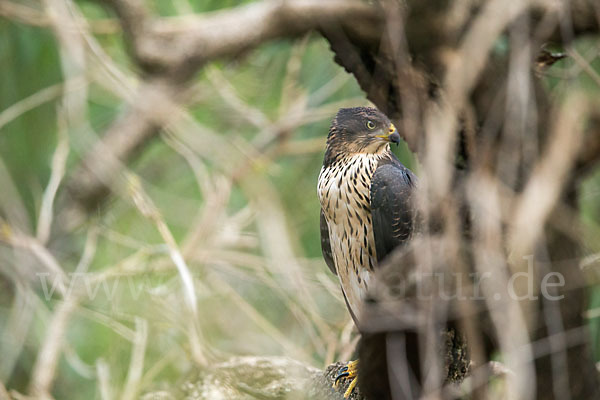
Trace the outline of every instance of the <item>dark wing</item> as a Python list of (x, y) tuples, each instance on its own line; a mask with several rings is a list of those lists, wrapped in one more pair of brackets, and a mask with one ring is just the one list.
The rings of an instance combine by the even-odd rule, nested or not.
[(380, 162), (373, 176), (371, 184), (371, 204), (372, 220), (377, 259), (379, 263), (399, 245), (408, 241), (413, 232), (416, 212), (412, 199), (417, 180), (415, 175), (397, 160), (388, 161)]
[(321, 208), (320, 217), (320, 222), (321, 244), (323, 256), (330, 270), (337, 276), (337, 271), (334, 263), (333, 256), (330, 243), (330, 239), (328, 225), (323, 212)]

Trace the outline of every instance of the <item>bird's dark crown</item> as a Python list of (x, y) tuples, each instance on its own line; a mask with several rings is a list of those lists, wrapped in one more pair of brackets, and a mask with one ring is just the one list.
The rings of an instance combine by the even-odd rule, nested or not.
[(352, 108), (343, 108), (339, 110), (336, 116), (333, 120), (328, 136), (325, 158), (325, 165), (345, 155), (357, 153), (377, 153), (387, 148), (389, 140), (382, 137), (389, 134), (393, 126), (387, 116), (375, 108), (367, 107), (356, 107)]

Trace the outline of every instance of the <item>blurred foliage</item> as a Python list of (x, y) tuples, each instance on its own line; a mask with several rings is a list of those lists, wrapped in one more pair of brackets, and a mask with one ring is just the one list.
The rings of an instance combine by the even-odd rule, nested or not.
[[(42, 89), (61, 82), (59, 58), (53, 35), (48, 30), (20, 25), (4, 19), (0, 19), (0, 68), (3, 72), (2, 83), (0, 87), (0, 109), (4, 110), (16, 102)], [(34, 213), (34, 192), (39, 192), (48, 178), (50, 169), (49, 162), (55, 143), (56, 133), (55, 104), (51, 102), (40, 106), (28, 112), (21, 118), (11, 121), (3, 127), (0, 137), (0, 154), (15, 182), (23, 183), (17, 186), (30, 213)]]
[[(188, 262), (196, 277), (200, 324), (207, 343), (220, 356), (227, 354), (283, 354), (301, 358), (319, 367), (352, 351), (349, 316), (337, 290), (337, 282), (321, 260), (316, 185), (332, 111), (283, 134), (281, 140), (253, 162), (231, 164), (242, 166), (226, 198), (225, 214), (232, 216), (250, 208), (248, 222), (241, 231), (250, 244), (225, 248), (229, 262), (193, 259)], [(87, 301), (74, 313), (67, 330), (65, 356), (60, 359), (54, 391), (55, 398), (97, 398), (98, 384), (95, 376), (100, 365), (109, 365), (111, 386), (116, 392), (124, 383), (130, 361), (132, 343), (130, 336), (138, 316), (148, 321), (149, 329), (142, 382), (144, 391), (161, 382), (172, 382), (191, 367), (184, 314), (173, 311), (181, 305), (179, 278), (172, 268), (165, 268), (165, 248), (151, 221), (142, 217), (127, 199), (114, 198), (74, 232), (52, 239), (49, 246), (67, 273), (75, 271), (87, 240), (97, 235), (97, 247), (89, 271), (101, 271), (131, 257), (146, 272), (90, 288), (99, 290), (93, 301)], [(222, 136), (225, 147), (239, 150), (259, 141), (264, 132), (252, 124), (222, 96), (213, 77), (226, 80), (240, 100), (273, 121), (294, 113), (293, 108), (312, 109), (329, 105), (356, 105), (367, 104), (355, 81), (336, 64), (325, 40), (312, 35), (297, 42), (281, 41), (270, 43), (235, 60), (213, 64), (196, 78), (199, 100), (188, 109), (198, 123)], [(49, 179), (51, 162), (57, 141), (57, 108), (61, 99), (59, 94), (0, 127), (0, 170), (5, 166), (8, 174), (0, 174), (0, 186), (14, 185), (20, 194), (14, 207), (25, 207), (30, 221), (37, 221), (42, 195)], [(26, 26), (0, 17), (0, 113), (24, 99), (63, 81), (59, 48), (50, 29)], [(187, 161), (161, 137), (150, 142), (129, 168), (143, 178), (144, 186), (180, 245), (206, 202)], [(22, 282), (31, 302), (32, 321), (26, 328), (22, 351), (6, 379), (6, 387), (26, 392), (30, 373), (45, 336), (51, 314), (58, 304), (56, 295), (46, 302), (42, 284), (31, 277), (31, 290), (15, 268), (17, 259), (4, 247), (0, 280), (0, 354), (20, 341), (11, 336), (11, 313), (16, 289), (10, 288), (10, 280)], [(270, 248), (256, 219), (261, 209), (256, 191), (281, 207), (283, 223), (297, 264), (310, 287), (298, 289), (292, 275), (287, 275), (279, 257), (267, 255), (278, 250)], [(126, 107), (125, 102), (95, 82), (90, 82), (87, 119), (99, 135)], [(588, 230), (587, 242), (589, 253), (600, 253), (600, 172), (582, 183), (582, 218)], [(245, 3), (245, 1), (155, 1), (154, 9), (162, 15), (212, 11)], [(135, 72), (126, 55), (120, 34), (99, 34), (94, 37), (121, 69)], [(578, 67), (569, 59), (553, 67), (549, 83), (556, 91), (563, 77)], [(107, 18), (107, 13), (94, 3), (80, 2), (81, 9), (89, 19)], [(416, 161), (404, 144), (395, 151), (406, 165), (417, 170)], [(231, 173), (230, 166), (205, 162), (210, 176)], [(583, 87), (600, 92), (597, 83), (585, 74), (577, 73)], [(67, 165), (67, 176), (82, 155), (73, 146)], [(317, 309), (299, 313), (298, 304), (310, 296)], [(583, 48), (596, 50), (590, 65), (600, 71), (597, 45), (582, 43)], [(591, 307), (600, 310), (600, 290), (593, 291)], [(599, 338), (600, 318), (593, 319), (594, 337)], [(69, 132), (74, 143), (78, 132)], [(35, 232), (34, 222), (27, 228)], [(333, 336), (317, 338), (327, 332)]]

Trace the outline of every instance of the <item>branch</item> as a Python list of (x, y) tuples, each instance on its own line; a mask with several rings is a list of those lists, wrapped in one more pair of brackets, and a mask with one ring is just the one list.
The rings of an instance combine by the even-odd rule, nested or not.
[[(576, 37), (591, 34), (596, 34), (600, 33), (600, 4), (594, 0), (571, 0), (562, 4), (565, 4), (565, 10), (557, 9), (557, 18), (560, 19), (561, 24), (557, 27), (549, 38), (550, 40), (560, 42), (569, 42)], [(534, 17), (543, 11), (543, 7), (532, 10)]]
[(72, 174), (67, 184), (68, 193), (77, 205), (87, 211), (93, 210), (110, 191), (110, 187), (119, 182), (120, 173), (124, 167), (123, 163), (129, 160), (136, 155), (141, 147), (156, 135), (160, 127), (169, 122), (178, 114), (174, 112), (177, 104), (176, 93), (179, 87), (160, 80), (143, 82), (138, 89), (129, 109), (108, 128), (101, 139), (82, 157), (82, 162)]
[[(147, 400), (158, 398), (197, 398), (198, 393), (211, 393), (211, 398), (245, 398), (268, 399), (291, 398), (303, 399), (342, 400), (342, 395), (349, 384), (349, 380), (342, 380), (335, 389), (331, 386), (345, 364), (339, 363), (331, 364), (323, 371), (294, 360), (284, 357), (269, 357), (247, 356), (245, 357), (233, 357), (227, 361), (216, 364), (209, 371), (198, 376), (193, 374), (177, 389), (169, 389), (158, 392), (150, 392), (143, 395), (140, 399)], [(349, 397), (350, 400), (365, 400), (357, 387)]]
[[(137, 63), (148, 72), (155, 75), (141, 84), (130, 109), (109, 127), (101, 140), (82, 158), (82, 162), (68, 182), (69, 193), (78, 207), (88, 211), (97, 207), (109, 192), (125, 163), (135, 156), (143, 145), (156, 135), (165, 124), (173, 120), (173, 107), (184, 102), (177, 93), (181, 91), (183, 83), (209, 61), (219, 58), (233, 57), (266, 41), (278, 38), (300, 36), (309, 31), (328, 26), (342, 26), (362, 41), (375, 39), (380, 31), (380, 19), (377, 8), (359, 1), (335, 0), (324, 2), (318, 0), (274, 1), (265, 1), (214, 13), (172, 18), (153, 18), (141, 0), (103, 0), (114, 9), (129, 40), (130, 50)], [(168, 110), (159, 114), (155, 116), (157, 110)]]
[[(417, 150), (422, 133), (419, 114), (426, 106), (428, 92), (441, 75), (431, 78), (426, 70), (408, 63), (400, 70), (394, 62), (397, 58), (394, 53), (381, 53), (381, 39), (386, 27), (380, 8), (358, 1), (328, 0), (263, 1), (218, 12), (180, 17), (162, 18), (151, 15), (142, 0), (101, 0), (115, 11), (127, 36), (132, 56), (145, 71), (167, 82), (162, 90), (169, 91), (187, 80), (209, 61), (236, 56), (267, 41), (279, 38), (300, 36), (311, 30), (319, 30), (330, 42), (339, 63), (355, 76), (368, 97), (382, 110), (395, 119), (404, 118), (403, 125), (406, 139), (412, 150)], [(95, 208), (109, 192), (107, 186), (112, 182), (120, 167), (137, 154), (138, 150), (159, 131), (166, 121), (150, 118), (145, 110), (134, 107), (109, 128), (104, 138), (83, 159), (83, 163), (70, 181), (69, 187), (77, 203), (85, 205), (87, 210)], [(422, 25), (439, 23), (440, 18), (418, 18), (424, 6), (414, 2), (408, 2), (417, 9), (407, 17), (406, 30), (412, 48), (426, 49), (415, 55), (417, 59), (432, 60), (440, 57), (431, 55), (441, 49), (431, 42), (430, 33), (441, 27)], [(571, 5), (572, 25), (574, 34), (597, 31), (597, 21), (594, 6), (586, 0), (574, 0)], [(457, 33), (471, 21), (467, 14), (462, 24), (456, 23), (443, 26), (446, 38), (460, 37)], [(137, 98), (145, 98), (143, 84)], [(112, 161), (107, 162), (105, 154), (114, 154)], [(403, 22), (391, 19), (387, 25)], [(387, 35), (397, 37), (397, 29)], [(454, 43), (444, 38), (443, 45)], [(439, 16), (446, 9), (432, 13)], [(403, 79), (397, 79), (399, 73)]]
[(318, 0), (264, 1), (217, 12), (176, 18), (152, 18), (141, 0), (104, 0), (115, 10), (129, 39), (133, 56), (140, 65), (149, 72), (168, 73), (187, 78), (208, 62), (220, 58), (234, 57), (267, 41), (279, 38), (300, 36), (312, 30), (330, 26), (340, 26), (346, 28), (362, 38), (376, 39), (380, 36), (382, 20), (377, 8), (361, 1), (331, 0), (325, 2)]

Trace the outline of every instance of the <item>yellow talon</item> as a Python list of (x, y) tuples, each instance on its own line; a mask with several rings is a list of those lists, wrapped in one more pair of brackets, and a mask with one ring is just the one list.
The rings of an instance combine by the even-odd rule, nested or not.
[(344, 394), (344, 398), (348, 398), (351, 394), (357, 384), (358, 364), (358, 360), (356, 360), (347, 363), (347, 364), (341, 371), (336, 378), (333, 387), (337, 388), (338, 384), (341, 379), (352, 379), (349, 385)]

